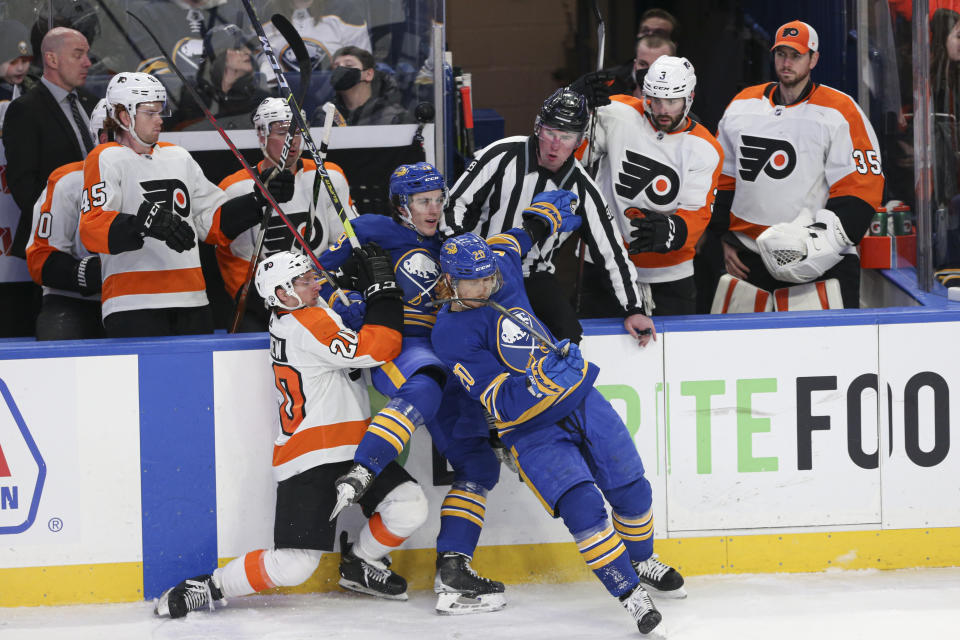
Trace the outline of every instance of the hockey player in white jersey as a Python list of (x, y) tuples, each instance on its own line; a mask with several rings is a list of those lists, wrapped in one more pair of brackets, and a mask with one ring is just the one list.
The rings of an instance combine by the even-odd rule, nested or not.
[[(264, 181), (278, 167), (282, 167), (284, 173), (293, 176), (293, 193), (291, 198), (281, 205), (284, 213), (318, 256), (338, 237), (342, 224), (325, 190), (321, 188), (317, 202), (313, 201), (313, 188), (317, 167), (314, 160), (301, 158), (302, 138), (299, 134), (294, 137), (286, 161), (281, 157), (284, 143), (292, 118), (292, 111), (285, 100), (271, 97), (262, 101), (252, 116), (252, 120), (263, 156), (256, 168)], [(216, 250), (217, 261), (228, 293), (235, 300), (248, 274), (248, 266), (256, 247), (259, 224), (241, 233), (227, 246), (218, 246)], [(263, 241), (262, 256), (266, 257), (283, 250), (299, 251), (293, 234), (274, 210), (270, 217)], [(253, 181), (244, 168), (220, 181), (219, 185), (228, 198), (249, 194), (253, 188)], [(348, 212), (352, 207), (348, 182), (343, 170), (336, 164), (324, 161), (324, 165), (341, 202), (347, 204)], [(241, 331), (266, 331), (267, 318), (263, 313), (263, 306), (251, 300), (246, 304), (246, 313), (241, 323)]]
[[(354, 452), (371, 419), (366, 382), (352, 370), (380, 366), (400, 353), (404, 306), (388, 256), (373, 243), (353, 251), (366, 305), (363, 327), (353, 332), (319, 297), (321, 280), (306, 257), (285, 250), (259, 263), (255, 279), (257, 290), (273, 311), (270, 322), (271, 359), (279, 407), (278, 434), (273, 447), (273, 471), (278, 484), (273, 548), (252, 551), (209, 573), (186, 580), (163, 593), (156, 604), (156, 615), (178, 618), (195, 609), (215, 607), (213, 603), (279, 586), (294, 586), (307, 580), (316, 569), (324, 552), (333, 551), (337, 519), (329, 517), (338, 498), (333, 483), (350, 469)], [(346, 531), (341, 534), (340, 586), (353, 591), (396, 600), (406, 600), (406, 580), (389, 569), (388, 553), (398, 547), (425, 521), (428, 513), (426, 499), (418, 484), (394, 461), (374, 480), (368, 492), (358, 501), (368, 519), (354, 544), (348, 544)]]
[[(108, 117), (103, 125), (117, 140), (97, 146), (84, 160), (84, 187), (80, 200), (79, 236), (87, 249), (102, 256), (102, 313), (107, 337), (196, 334), (213, 332), (213, 324), (196, 244), (197, 239), (213, 244), (225, 244), (258, 221), (264, 198), (256, 191), (228, 199), (222, 191), (207, 180), (198, 164), (184, 148), (158, 140), (167, 108), (165, 87), (154, 77), (144, 73), (121, 73), (114, 76), (107, 87)], [(279, 203), (292, 197), (293, 175), (282, 173), (270, 183), (270, 192)]]
[[(53, 171), (47, 181), (47, 185), (34, 206), (32, 229), (26, 248), (26, 259), (33, 280), (43, 287), (42, 307), (36, 323), (37, 340), (86, 339), (103, 337), (100, 303), (101, 275), (100, 257), (89, 252), (80, 241), (78, 234), (81, 194), (83, 190), (83, 161), (67, 163)], [(108, 141), (103, 126), (107, 110), (106, 100), (100, 99), (90, 116), (90, 138), (102, 143)]]
[(884, 181), (877, 139), (870, 122), (850, 96), (812, 81), (811, 74), (819, 59), (819, 37), (812, 25), (796, 20), (779, 27), (772, 50), (778, 82), (751, 86), (740, 92), (727, 107), (718, 127), (718, 139), (724, 151), (724, 163), (710, 231), (722, 236), (727, 273), (768, 291), (833, 278), (839, 281), (844, 307), (859, 307), (859, 260), (856, 249), (881, 201)]
[(715, 138), (705, 128), (688, 117), (696, 84), (694, 68), (687, 59), (661, 55), (649, 68), (644, 78), (642, 99), (624, 95), (612, 96), (610, 105), (598, 107), (595, 139), (589, 142), (600, 165), (596, 180), (618, 223), (623, 236), (629, 243), (630, 257), (637, 269), (637, 281), (651, 286), (655, 315), (691, 314), (696, 312), (696, 290), (693, 273), (694, 247), (708, 224), (724, 154)]

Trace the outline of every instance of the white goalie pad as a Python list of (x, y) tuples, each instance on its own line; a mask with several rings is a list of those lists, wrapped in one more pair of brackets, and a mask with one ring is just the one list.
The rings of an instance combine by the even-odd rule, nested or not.
[[(798, 222), (782, 223), (771, 226), (757, 238), (757, 244), (764, 264), (770, 274), (778, 280), (795, 283), (806, 283), (820, 277), (827, 271), (840, 262), (842, 258), (841, 251), (852, 244), (849, 240), (835, 214), (829, 210), (821, 209), (815, 215), (813, 225), (805, 226)], [(806, 217), (801, 214), (798, 219)]]
[(711, 308), (710, 314), (746, 313), (774, 311), (773, 298), (769, 292), (728, 274), (724, 274), (720, 279)]
[(837, 309), (844, 308), (839, 281), (832, 278), (827, 280), (778, 289), (773, 293), (775, 311), (791, 311)]

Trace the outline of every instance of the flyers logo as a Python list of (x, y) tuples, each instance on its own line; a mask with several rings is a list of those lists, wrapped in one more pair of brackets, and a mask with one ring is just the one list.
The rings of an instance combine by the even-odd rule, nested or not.
[(173, 211), (183, 217), (188, 217), (190, 213), (190, 197), (186, 186), (182, 181), (175, 179), (144, 181), (140, 183), (145, 201), (139, 209), (149, 211), (153, 204), (158, 204)]
[(759, 177), (761, 170), (772, 179), (782, 179), (791, 174), (796, 165), (796, 151), (788, 141), (744, 135), (741, 139), (741, 145), (739, 149), (740, 176), (743, 180), (753, 182)]
[(621, 171), (618, 176), (619, 182), (614, 186), (618, 195), (628, 200), (634, 200), (642, 190), (650, 202), (657, 205), (665, 205), (671, 203), (678, 195), (680, 184), (679, 176), (673, 168), (630, 150), (626, 150), (626, 159), (622, 162)]

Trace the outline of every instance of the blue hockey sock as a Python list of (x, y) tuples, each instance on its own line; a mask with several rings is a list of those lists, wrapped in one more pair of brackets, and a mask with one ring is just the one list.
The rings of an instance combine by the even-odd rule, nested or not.
[(487, 490), (482, 486), (473, 482), (455, 481), (441, 505), (441, 526), (437, 541), (437, 551), (441, 553), (447, 551), (454, 551), (473, 557), (484, 522)]
[(613, 512), (613, 526), (623, 541), (633, 561), (644, 561), (653, 554), (653, 517), (652, 510), (638, 516), (634, 516)]
[(639, 582), (636, 570), (632, 567), (630, 556), (618, 534), (608, 522), (604, 521), (600, 527), (574, 534), (574, 538), (585, 562), (612, 595), (618, 597), (632, 590)]

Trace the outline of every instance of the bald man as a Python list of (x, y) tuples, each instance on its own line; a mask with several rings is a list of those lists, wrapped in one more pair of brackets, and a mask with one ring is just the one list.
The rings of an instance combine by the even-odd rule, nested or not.
[[(89, 132), (89, 115), (97, 101), (96, 97), (82, 90), (90, 65), (88, 41), (79, 31), (58, 26), (47, 33), (41, 43), (43, 74), (40, 82), (9, 105), (3, 128), (3, 140), (7, 163), (6, 178), (11, 193), (20, 211), (13, 243), (6, 253), (22, 258), (30, 231), (33, 205), (42, 191), (51, 172), (66, 163), (83, 160), (94, 145)], [(33, 282), (0, 282), (0, 308), (21, 310), (13, 313), (0, 314), (0, 338), (33, 334), (33, 320), (40, 296)]]

